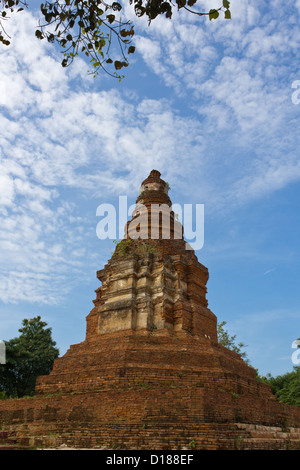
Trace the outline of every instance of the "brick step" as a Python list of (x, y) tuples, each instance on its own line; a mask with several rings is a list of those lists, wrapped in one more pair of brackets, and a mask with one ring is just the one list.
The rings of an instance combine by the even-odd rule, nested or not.
[(33, 446), (31, 445), (32, 437), (25, 432), (18, 431), (16, 430), (12, 431), (8, 430), (0, 431), (0, 450), (27, 450), (32, 449)]
[(253, 450), (257, 449), (274, 450), (287, 450), (291, 449), (298, 450), (300, 449), (300, 441), (297, 439), (288, 440), (280, 439), (256, 438), (237, 438), (236, 442), (237, 448), (244, 450)]
[(28, 446), (30, 441), (30, 437), (24, 436), (15, 436), (13, 437), (8, 437), (5, 439), (1, 439), (0, 441), (0, 445), (7, 445), (5, 444), (13, 445)]
[(29, 448), (26, 446), (22, 446), (15, 444), (0, 444), (0, 451), (3, 450), (26, 450)]
[(108, 424), (103, 427), (103, 423), (84, 425), (77, 429), (71, 428), (75, 424), (60, 423), (50, 424), (32, 423), (27, 429), (23, 426), (13, 431), (0, 431), (0, 448), (58, 448), (64, 445), (72, 448), (133, 449), (183, 449), (214, 449), (218, 448), (237, 449), (300, 449), (300, 429), (294, 428), (288, 428), (285, 432), (279, 427), (274, 427), (251, 424), (239, 423), (226, 424), (204, 423), (200, 426), (192, 422), (181, 423), (179, 418), (179, 423), (170, 421), (164, 425), (148, 422), (133, 425), (123, 424)]
[(249, 437), (256, 439), (264, 438), (265, 439), (285, 439), (283, 440), (293, 439), (293, 438), (297, 440), (297, 437), (300, 441), (300, 435), (299, 437), (293, 433), (283, 432), (267, 432), (255, 431), (251, 431), (253, 432), (249, 432)]

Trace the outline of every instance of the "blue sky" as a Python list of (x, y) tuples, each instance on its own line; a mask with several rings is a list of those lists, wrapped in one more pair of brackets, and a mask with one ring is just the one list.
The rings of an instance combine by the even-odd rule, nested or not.
[[(121, 84), (105, 75), (94, 79), (86, 74), (89, 64), (79, 57), (69, 69), (62, 69), (60, 53), (51, 45), (34, 37), (38, 13), (33, 9), (39, 2), (29, 2), (30, 10), (14, 15), (8, 29), (13, 38), (10, 48), (0, 48), (0, 338), (6, 340), (18, 335), (22, 319), (40, 315), (52, 328), (54, 338), (62, 354), (72, 345), (85, 339), (85, 317), (93, 307), (94, 291), (99, 285), (95, 274), (110, 258), (114, 245), (112, 240), (99, 240), (96, 235), (98, 205), (104, 203), (117, 204), (119, 195), (127, 195), (129, 204), (134, 203), (142, 181), (154, 167), (171, 186), (170, 197), (174, 203), (205, 204), (205, 240), (203, 248), (196, 252), (198, 260), (209, 268), (208, 301), (219, 322), (226, 321), (229, 333), (245, 344), (250, 363), (262, 374), (278, 375), (293, 370), (291, 343), (300, 337), (299, 286), (300, 171), (299, 146), (300, 105), (293, 101), (293, 83), (300, 78), (299, 60), (300, 40), (300, 0), (281, 2), (231, 0), (232, 21), (211, 21), (180, 11), (171, 21), (159, 17), (149, 27), (145, 19), (135, 19), (131, 7), (126, 5), (124, 13), (128, 19), (134, 19), (136, 28), (135, 43), (137, 48)], [(204, 9), (217, 6), (209, 0), (198, 3)]]

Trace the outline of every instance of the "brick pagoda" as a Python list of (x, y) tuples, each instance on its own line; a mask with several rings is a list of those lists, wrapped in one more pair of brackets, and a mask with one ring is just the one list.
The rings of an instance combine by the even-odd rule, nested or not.
[(300, 449), (300, 408), (278, 403), (269, 386), (257, 380), (255, 370), (244, 362), (240, 356), (219, 344), (217, 338), (217, 318), (210, 310), (206, 299), (208, 271), (198, 260), (193, 250), (186, 246), (181, 225), (174, 216), (166, 182), (162, 180), (158, 171), (153, 170), (141, 185), (135, 212), (125, 228), (125, 236), (104, 268), (96, 273), (101, 285), (97, 290), (93, 308), (86, 318), (86, 337), (83, 342), (71, 346), (65, 355), (55, 361), (52, 373), (37, 378), (35, 397), (0, 401), (0, 441), (4, 447), (23, 445), (48, 448), (65, 445), (80, 448), (125, 449)]

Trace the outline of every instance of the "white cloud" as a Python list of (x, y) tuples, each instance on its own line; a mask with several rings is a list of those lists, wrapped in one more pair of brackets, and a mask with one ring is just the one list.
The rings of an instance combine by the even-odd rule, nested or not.
[[(299, 139), (298, 124), (299, 109), (291, 104), (291, 83), (297, 78), (298, 64), (295, 60), (299, 51), (300, 34), (298, 26), (299, 18), (292, 1), (285, 2), (285, 15), (277, 14), (282, 5), (277, 1), (270, 3), (258, 1), (232, 0), (231, 4), (232, 20), (226, 21), (221, 17), (216, 21), (196, 17), (181, 10), (172, 21), (160, 18), (147, 27), (142, 25), (138, 30), (137, 49), (151, 70), (161, 77), (167, 86), (173, 87), (180, 98), (185, 99), (185, 106), (198, 111), (201, 119), (201, 134), (207, 138), (204, 148), (204, 173), (212, 174), (216, 181), (222, 181), (224, 203), (234, 202), (243, 203), (284, 187), (292, 181), (299, 181), (298, 158)], [(224, 155), (225, 163), (230, 170), (226, 175), (226, 181), (217, 171), (219, 158), (215, 153), (227, 151), (216, 144), (214, 139), (223, 139), (233, 151), (232, 156)], [(206, 10), (212, 7), (210, 1), (199, 2), (199, 9)], [(240, 153), (244, 155), (241, 162)]]
[(88, 194), (90, 199), (130, 191), (135, 197), (138, 186), (152, 168), (159, 167), (165, 176), (179, 173), (171, 163), (176, 153), (181, 160), (197, 154), (197, 127), (187, 118), (183, 119), (174, 112), (166, 100), (144, 100), (138, 103), (134, 95), (131, 102), (118, 91), (94, 91), (87, 81), (84, 87), (77, 87), (68, 74), (74, 77), (74, 71), (62, 69), (54, 51), (50, 52), (47, 45), (33, 37), (25, 44), (37, 20), (28, 12), (22, 12), (12, 25), (13, 45), (0, 53), (0, 70), (6, 70), (0, 76), (1, 87), (8, 91), (1, 108), (0, 123), (1, 130), (0, 191), (1, 216), (0, 223), (0, 299), (4, 302), (26, 301), (44, 303), (58, 302), (72, 286), (70, 275), (72, 271), (75, 283), (85, 261), (89, 242), (83, 242), (86, 230), (91, 230), (91, 222), (78, 217), (78, 210), (74, 204), (68, 204), (63, 194), (67, 187), (76, 192), (76, 197)]
[[(290, 159), (286, 161), (277, 161), (271, 158), (269, 161), (260, 161), (256, 162), (256, 173), (242, 177), (232, 188), (232, 192), (231, 195), (241, 204), (246, 200), (253, 199), (257, 199), (262, 197), (269, 193), (283, 188), (292, 182), (299, 181), (300, 177), (300, 163), (297, 156), (295, 159)], [(245, 187), (248, 190), (245, 192)]]
[(0, 174), (0, 204), (4, 206), (7, 206), (11, 205), (14, 197), (14, 188), (13, 179), (11, 178), (6, 174)]
[[(291, 73), (286, 60), (283, 66), (276, 66), (274, 53), (286, 54), (290, 43), (295, 50), (297, 34), (293, 26), (289, 32), (288, 39), (284, 39), (284, 25), (257, 25), (257, 1), (250, 7), (246, 2), (234, 3), (235, 20), (231, 23), (205, 21), (178, 14), (176, 21), (157, 19), (146, 31), (140, 28), (137, 41), (140, 52), (153, 71), (179, 93), (185, 108), (182, 114), (166, 99), (139, 99), (137, 94), (123, 91), (99, 89), (86, 78), (84, 83), (80, 80), (87, 67), (77, 60), (70, 69), (62, 69), (57, 52), (47, 43), (39, 41), (33, 35), (36, 19), (26, 11), (14, 19), (12, 47), (0, 53), (0, 85), (6, 92), (1, 109), (0, 203), (2, 212), (0, 235), (1, 245), (0, 298), (5, 301), (13, 300), (16, 286), (23, 299), (49, 302), (56, 301), (62, 279), (70, 269), (77, 273), (85, 256), (81, 246), (84, 221), (79, 218), (75, 205), (69, 205), (64, 194), (66, 189), (76, 191), (76, 197), (101, 198), (130, 191), (134, 197), (140, 183), (153, 168), (159, 168), (165, 179), (182, 191), (181, 182), (185, 180), (185, 196), (208, 197), (215, 207), (236, 200), (242, 203), (282, 187), (300, 177), (299, 166), (296, 161), (297, 135), (291, 126), (296, 112), (289, 97), (290, 89), (283, 82)], [(240, 161), (239, 148), (248, 149), (244, 161)], [(223, 156), (227, 146), (234, 150), (234, 154)], [(47, 288), (53, 291), (47, 298), (41, 294)], [(194, 108), (199, 114), (185, 115)], [(76, 226), (77, 236), (69, 229)], [(263, 55), (258, 54), (261, 42)], [(26, 277), (26, 289), (21, 287)], [(222, 172), (219, 164), (222, 159)]]

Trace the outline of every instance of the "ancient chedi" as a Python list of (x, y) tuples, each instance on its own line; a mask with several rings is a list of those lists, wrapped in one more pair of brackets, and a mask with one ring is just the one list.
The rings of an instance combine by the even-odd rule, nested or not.
[[(269, 386), (258, 381), (255, 370), (246, 364), (238, 354), (223, 347), (217, 342), (217, 317), (209, 310), (206, 298), (208, 271), (198, 260), (193, 250), (187, 249), (182, 227), (175, 219), (168, 193), (168, 185), (161, 179), (159, 171), (153, 170), (143, 182), (132, 219), (126, 226), (125, 236), (104, 268), (96, 273), (101, 285), (97, 290), (93, 308), (87, 317), (86, 337), (83, 342), (71, 346), (65, 355), (55, 361), (52, 373), (37, 379), (35, 397), (0, 401), (1, 446), (23, 445), (49, 447), (64, 445), (82, 448), (129, 449), (300, 449), (300, 409), (278, 403)], [(137, 232), (144, 236), (137, 239)]]

